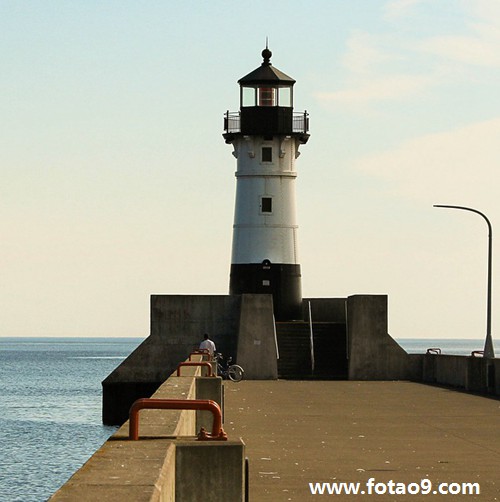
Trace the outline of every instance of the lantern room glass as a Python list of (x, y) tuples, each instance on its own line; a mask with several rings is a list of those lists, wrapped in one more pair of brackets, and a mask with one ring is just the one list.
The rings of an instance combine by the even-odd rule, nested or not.
[(257, 106), (277, 106), (277, 89), (272, 87), (258, 87), (258, 101)]
[(292, 88), (290, 87), (280, 87), (278, 90), (278, 106), (287, 107), (292, 107)]
[(241, 96), (240, 98), (242, 107), (274, 107), (278, 106), (283, 107), (292, 107), (292, 87), (277, 87), (266, 85), (252, 87), (248, 86), (241, 86)]
[(244, 107), (249, 107), (256, 106), (256, 89), (253, 87), (242, 87), (241, 90), (241, 106)]

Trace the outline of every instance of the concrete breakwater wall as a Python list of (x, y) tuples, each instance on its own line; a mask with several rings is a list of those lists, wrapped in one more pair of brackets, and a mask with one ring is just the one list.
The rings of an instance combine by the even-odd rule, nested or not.
[[(241, 439), (230, 438), (226, 441), (198, 441), (196, 436), (201, 427), (211, 431), (213, 416), (209, 411), (179, 410), (160, 410), (153, 409), (140, 411), (139, 430), (139, 441), (129, 440), (129, 421), (125, 422), (120, 428), (49, 500), (53, 502), (74, 501), (114, 501), (133, 500), (137, 502), (186, 500), (195, 502), (228, 500), (243, 501), (245, 496), (245, 447)], [(156, 399), (210, 399), (223, 406), (223, 393), (221, 377), (203, 377), (199, 375), (206, 368), (194, 367), (182, 367), (182, 376), (177, 376), (175, 371), (159, 388), (152, 397)], [(192, 361), (201, 360), (201, 356), (194, 356)]]
[[(130, 406), (137, 398), (152, 394), (168, 376), (175, 366), (193, 347), (197, 347), (204, 332), (210, 333), (220, 351), (227, 355), (236, 356), (236, 362), (245, 369), (245, 379), (273, 380), (279, 377), (295, 378), (309, 372), (309, 376), (320, 378), (322, 373), (352, 380), (420, 380), (422, 359), (409, 356), (388, 333), (388, 297), (384, 295), (354, 295), (347, 298), (303, 298), (303, 319), (284, 323), (275, 323), (273, 316), (273, 302), (271, 294), (244, 294), (240, 295), (151, 295), (151, 329), (149, 337), (103, 381), (103, 423), (110, 425), (121, 424), (127, 417)], [(327, 334), (330, 338), (313, 333), (320, 324), (330, 330)], [(287, 364), (291, 371), (278, 373), (278, 358), (283, 369)], [(312, 375), (312, 365), (321, 375)]]
[(444, 385), (479, 393), (500, 396), (500, 358), (490, 359), (481, 357), (467, 356), (459, 356), (436, 354), (427, 354), (419, 356), (422, 360), (422, 373), (421, 382), (426, 383)]
[(121, 424), (127, 419), (130, 406), (138, 398), (150, 395), (165, 381), (177, 364), (193, 347), (197, 347), (204, 332), (209, 332), (220, 350), (226, 355), (236, 356), (236, 362), (245, 368), (245, 379), (308, 378), (336, 378), (352, 380), (407, 380), (447, 385), (492, 394), (500, 392), (498, 363), (481, 358), (457, 358), (439, 355), (409, 354), (390, 336), (388, 329), (388, 297), (384, 295), (353, 295), (346, 298), (304, 298), (302, 320), (283, 323), (274, 323), (272, 296), (263, 294), (245, 295), (151, 295), (151, 331), (149, 337), (103, 381), (103, 423), (110, 425)]

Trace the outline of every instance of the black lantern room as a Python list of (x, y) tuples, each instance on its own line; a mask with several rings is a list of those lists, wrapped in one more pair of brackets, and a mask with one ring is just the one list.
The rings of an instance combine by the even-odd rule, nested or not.
[(238, 80), (240, 87), (240, 112), (227, 112), (225, 119), (225, 138), (228, 143), (232, 142), (233, 134), (270, 136), (277, 135), (302, 135), (301, 142), (305, 143), (309, 137), (307, 112), (293, 113), (293, 88), (295, 80), (273, 66), (270, 61), (272, 53), (267, 47), (262, 52), (263, 61), (260, 67)]

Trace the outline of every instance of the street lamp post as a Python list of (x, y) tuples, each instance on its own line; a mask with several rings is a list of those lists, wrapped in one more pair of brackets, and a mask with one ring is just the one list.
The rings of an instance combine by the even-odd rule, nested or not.
[(434, 205), (433, 207), (457, 209), (473, 212), (483, 217), (487, 224), (489, 232), (488, 237), (488, 249), (487, 294), (487, 312), (486, 335), (484, 350), (484, 358), (495, 358), (491, 332), (491, 312), (492, 268), (492, 227), (488, 218), (481, 212), (475, 209), (467, 207), (450, 205)]

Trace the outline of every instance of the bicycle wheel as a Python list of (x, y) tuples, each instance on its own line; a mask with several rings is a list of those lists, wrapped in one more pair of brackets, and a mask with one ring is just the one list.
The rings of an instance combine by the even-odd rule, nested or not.
[(242, 366), (236, 365), (230, 365), (228, 369), (228, 378), (232, 381), (238, 382), (242, 380), (244, 372), (243, 368), (240, 367)]

